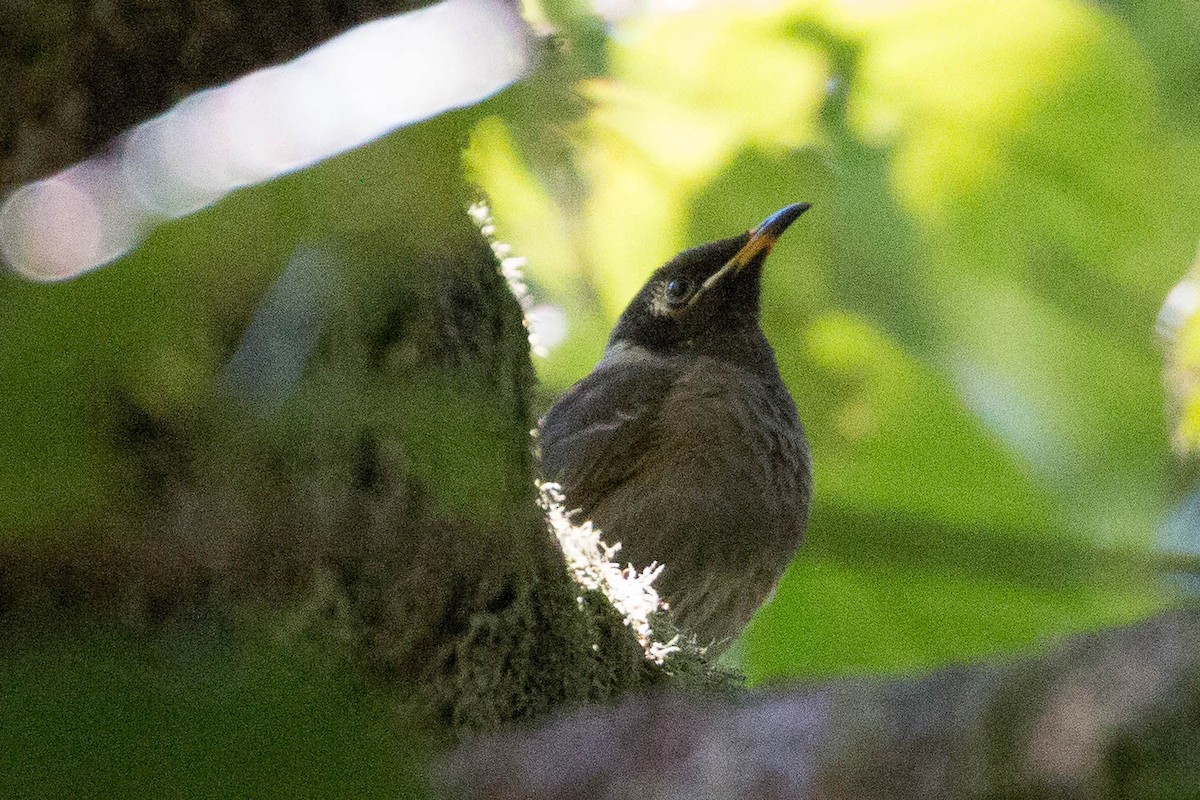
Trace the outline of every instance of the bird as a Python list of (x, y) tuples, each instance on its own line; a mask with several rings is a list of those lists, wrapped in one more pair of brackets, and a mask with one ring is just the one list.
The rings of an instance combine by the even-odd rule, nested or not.
[(812, 499), (812, 465), (804, 429), (760, 323), (762, 265), (780, 236), (811, 205), (800, 203), (787, 206), (744, 233), (685, 250), (656, 270), (618, 318), (599, 362), (545, 412), (537, 427), (542, 479), (558, 483), (573, 520), (581, 515), (601, 529), (609, 543), (620, 541), (620, 557), (639, 569), (662, 564), (656, 586), (675, 623), (715, 654), (724, 650), (771, 594), (804, 537)]

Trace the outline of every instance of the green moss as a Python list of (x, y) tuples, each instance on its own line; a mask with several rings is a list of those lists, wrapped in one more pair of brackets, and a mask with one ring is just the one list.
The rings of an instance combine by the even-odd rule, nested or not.
[[(270, 342), (231, 380), (227, 365), (240, 348), (278, 254), (243, 253), (226, 221), (215, 229), (231, 239), (226, 273), (206, 264), (214, 295), (176, 291), (171, 316), (205, 362), (150, 359), (155, 342), (127, 332), (125, 348), (152, 374), (97, 368), (86, 418), (120, 493), (109, 494), (60, 537), (42, 529), (26, 546), (0, 548), (0, 634), (19, 617), (44, 630), (20, 665), (29, 682), (52, 651), (79, 656), (41, 695), (39, 735), (51, 741), (81, 706), (73, 688), (111, 662), (114, 676), (86, 706), (114, 749), (143, 737), (114, 698), (124, 693), (150, 708), (176, 685), (203, 714), (161, 701), (175, 716), (150, 714), (149, 732), (178, 719), (177, 740), (211, 739), (214, 747), (328, 752), (291, 776), (263, 767), (282, 786), (303, 786), (308, 768), (331, 763), (329, 782), (346, 772), (335, 760), (358, 740), (335, 718), (328, 740), (304, 725), (305, 704), (340, 708), (343, 690), (358, 698), (381, 698), (432, 725), (439, 742), (537, 719), (552, 710), (614, 698), (677, 678), (703, 685), (721, 682), (696, 653), (676, 654), (663, 669), (647, 662), (632, 632), (601, 597), (579, 594), (534, 502), (530, 398), (534, 379), (522, 315), (487, 244), (464, 214), (467, 191), (450, 175), (459, 168), (457, 148), (438, 150), (454, 120), (401, 136), (412, 146), (386, 145), (399, 162), (396, 176), (362, 170), (376, 184), (368, 199), (348, 190), (324, 167), (258, 191), (258, 200), (274, 191), (289, 228), (296, 208), (343, 203), (315, 224), (323, 239), (303, 245), (322, 256), (292, 295), (278, 281), (266, 293), (283, 302), (279, 337), (302, 342), (276, 382)], [(311, 732), (310, 739), (258, 745), (264, 730), (231, 713), (223, 730), (221, 702), (260, 709), (294, 690), (296, 703), (281, 702), (262, 724)], [(141, 256), (145, 273), (187, 256), (190, 227), (153, 239)], [(293, 652), (351, 671), (349, 687), (288, 672)], [(41, 621), (68, 618), (117, 631), (117, 639), (65, 638)], [(175, 646), (196, 653), (193, 666), (125, 664)], [(100, 275), (124, 275), (127, 303), (149, 316), (153, 305), (123, 264)], [(113, 756), (111, 770), (128, 772), (130, 788), (154, 773)], [(354, 203), (391, 203), (403, 217), (355, 213)], [(259, 647), (277, 648), (282, 678), (254, 656)], [(221, 643), (203, 650), (193, 642), (219, 629)], [(70, 786), (88, 773), (68, 770), (57, 786)], [(66, 305), (45, 312), (68, 328)], [(347, 156), (341, 169), (361, 170), (361, 156)]]

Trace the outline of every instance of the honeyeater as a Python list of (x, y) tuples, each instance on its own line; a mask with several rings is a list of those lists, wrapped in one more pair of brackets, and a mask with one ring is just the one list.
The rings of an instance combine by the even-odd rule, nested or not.
[(812, 490), (810, 454), (793, 399), (781, 378), (772, 349), (759, 325), (763, 263), (778, 238), (809, 206), (800, 203), (783, 208), (746, 233), (685, 250), (657, 270), (618, 318), (600, 362), (553, 405), (538, 424), (542, 477), (560, 483), (568, 507), (601, 528), (608, 542), (620, 541), (619, 560), (644, 568), (653, 561), (665, 565), (656, 585), (678, 624), (718, 650), (738, 635), (772, 590), (800, 544), (808, 519)]

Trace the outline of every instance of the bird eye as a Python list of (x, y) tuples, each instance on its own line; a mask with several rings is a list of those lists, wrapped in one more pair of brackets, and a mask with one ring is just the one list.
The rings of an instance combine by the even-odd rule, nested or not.
[(694, 287), (693, 282), (685, 278), (674, 278), (667, 282), (664, 291), (664, 298), (666, 302), (672, 305), (679, 305), (687, 301), (693, 293)]

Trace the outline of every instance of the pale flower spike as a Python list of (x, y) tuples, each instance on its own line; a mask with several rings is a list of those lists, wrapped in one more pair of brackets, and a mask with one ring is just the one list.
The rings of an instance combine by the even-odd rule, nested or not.
[(661, 665), (667, 656), (679, 650), (677, 636), (666, 643), (654, 640), (649, 618), (652, 613), (668, 608), (652, 585), (664, 567), (654, 562), (641, 572), (630, 564), (622, 568), (613, 560), (620, 549), (619, 543), (608, 546), (590, 520), (579, 524), (573, 522), (564, 504), (564, 497), (558, 484), (542, 481), (539, 486), (539, 504), (544, 511), (549, 526), (560, 544), (568, 567), (576, 583), (585, 589), (601, 591), (623, 618), (625, 624), (633, 630), (648, 659)]

